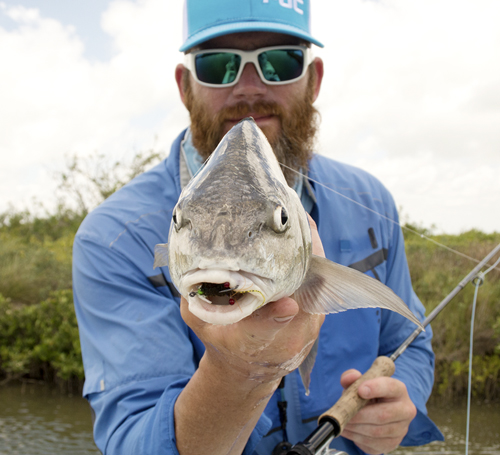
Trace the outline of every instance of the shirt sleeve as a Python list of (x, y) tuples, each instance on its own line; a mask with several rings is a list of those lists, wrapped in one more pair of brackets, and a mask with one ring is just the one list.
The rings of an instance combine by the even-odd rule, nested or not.
[[(75, 308), (77, 313), (86, 379), (83, 393), (90, 403), (94, 414), (94, 438), (97, 446), (104, 455), (177, 455), (174, 419), (174, 406), (177, 398), (197, 368), (204, 349), (200, 341), (187, 326), (180, 315), (179, 299), (173, 296), (168, 286), (154, 288), (140, 264), (152, 264), (152, 253), (138, 242), (123, 237), (132, 234), (124, 233), (120, 240), (125, 247), (116, 248), (91, 231), (82, 230), (75, 239), (73, 254), (73, 281)], [(271, 420), (263, 413), (251, 435), (244, 453), (251, 454), (258, 443), (271, 427)]]
[[(443, 436), (436, 426), (427, 416), (426, 403), (431, 393), (434, 380), (434, 355), (431, 344), (432, 334), (431, 326), (427, 326), (424, 332), (419, 335), (396, 361), (396, 370), (393, 377), (402, 381), (406, 386), (410, 397), (417, 409), (417, 415), (411, 424), (408, 432), (401, 445), (405, 446), (426, 444), (434, 440), (444, 440)], [(393, 229), (392, 244), (388, 252), (387, 265), (387, 280), (385, 284), (394, 290), (402, 299), (421, 322), (425, 319), (425, 309), (413, 290), (404, 248), (404, 242), (401, 229), (396, 225)], [(383, 310), (382, 314), (380, 344), (380, 355), (391, 355), (416, 328), (416, 325), (394, 312)], [(393, 218), (397, 220), (397, 213), (393, 213)]]
[(129, 242), (126, 248), (114, 248), (92, 233), (86, 232), (77, 236), (74, 243), (73, 272), (74, 298), (79, 327), (86, 378), (84, 393), (95, 413), (94, 434), (96, 444), (103, 454), (176, 454), (173, 414), (173, 407), (177, 397), (194, 372), (197, 365), (196, 353), (191, 342), (189, 330), (181, 319), (178, 300), (171, 295), (168, 287), (155, 288), (140, 267), (146, 254), (151, 261), (150, 253), (137, 246), (136, 242)]

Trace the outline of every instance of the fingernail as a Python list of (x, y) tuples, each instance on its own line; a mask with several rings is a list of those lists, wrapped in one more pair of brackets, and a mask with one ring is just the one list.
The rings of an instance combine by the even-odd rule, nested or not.
[(361, 385), (363, 386), (359, 387), (358, 392), (359, 392), (365, 397), (369, 397), (371, 393), (371, 389), (367, 386), (365, 385)]
[(289, 322), (294, 318), (294, 314), (293, 316), (282, 317), (278, 317), (274, 318), (275, 321), (279, 323), (284, 323)]

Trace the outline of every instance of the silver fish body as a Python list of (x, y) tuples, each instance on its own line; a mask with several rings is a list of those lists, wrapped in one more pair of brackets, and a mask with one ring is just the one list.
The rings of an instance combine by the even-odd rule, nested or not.
[[(189, 303), (189, 311), (208, 323), (225, 325), (237, 322), (269, 302), (291, 295), (306, 312), (326, 314), (358, 308), (385, 308), (399, 313), (420, 325), (418, 321), (405, 304), (387, 287), (376, 280), (356, 271), (312, 254), (312, 240), (307, 215), (296, 192), (288, 186), (271, 147), (265, 136), (251, 118), (242, 120), (226, 134), (203, 168), (184, 189), (174, 210), (167, 244), (155, 246), (155, 267), (168, 265), (172, 281)], [(299, 369), (307, 390), (316, 348)]]

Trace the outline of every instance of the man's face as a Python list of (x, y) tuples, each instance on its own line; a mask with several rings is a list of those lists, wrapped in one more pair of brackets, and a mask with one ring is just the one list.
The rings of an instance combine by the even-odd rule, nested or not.
[[(279, 161), (295, 169), (307, 167), (307, 161), (310, 157), (316, 128), (316, 111), (312, 104), (317, 96), (321, 80), (322, 70), (318, 82), (317, 65), (316, 61), (305, 77), (291, 84), (272, 86), (262, 82), (253, 64), (246, 64), (240, 79), (236, 85), (224, 88), (203, 86), (197, 83), (188, 72), (180, 82), (182, 99), (190, 113), (193, 143), (203, 157), (207, 158), (225, 134), (244, 117), (252, 116), (269, 140)], [(206, 43), (203, 47), (210, 49), (218, 48), (252, 50), (264, 47), (289, 44), (298, 44), (297, 40), (291, 36), (260, 32), (228, 35), (216, 38)], [(288, 181), (293, 181), (294, 175), (284, 169)]]

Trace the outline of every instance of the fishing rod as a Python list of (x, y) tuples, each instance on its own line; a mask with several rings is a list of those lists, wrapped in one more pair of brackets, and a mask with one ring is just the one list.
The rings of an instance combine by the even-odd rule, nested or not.
[(484, 258), (428, 316), (422, 323), (422, 327), (418, 327), (400, 346), (390, 357), (382, 356), (376, 358), (369, 370), (347, 388), (335, 405), (319, 417), (318, 426), (303, 442), (299, 442), (286, 452), (287, 455), (346, 455), (345, 452), (336, 451), (329, 448), (330, 443), (339, 436), (348, 422), (368, 401), (360, 397), (357, 392), (360, 384), (367, 380), (382, 376), (389, 377), (393, 375), (395, 370), (394, 362), (406, 349), (413, 341), (436, 317), (463, 288), (477, 277), (481, 270), (500, 249), (500, 243)]

